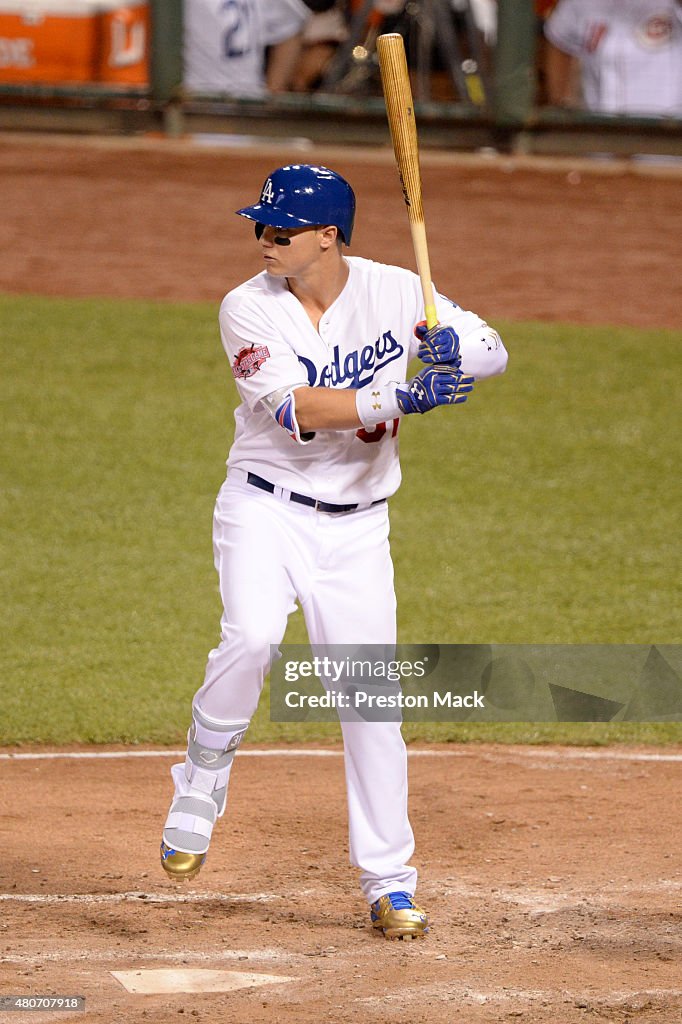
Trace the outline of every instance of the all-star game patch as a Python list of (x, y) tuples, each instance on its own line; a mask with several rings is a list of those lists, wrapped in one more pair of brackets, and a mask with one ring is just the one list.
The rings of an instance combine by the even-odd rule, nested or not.
[(269, 350), (266, 346), (250, 347), (241, 349), (232, 365), (233, 376), (237, 379), (245, 379), (250, 377), (260, 370), (260, 369), (270, 355)]

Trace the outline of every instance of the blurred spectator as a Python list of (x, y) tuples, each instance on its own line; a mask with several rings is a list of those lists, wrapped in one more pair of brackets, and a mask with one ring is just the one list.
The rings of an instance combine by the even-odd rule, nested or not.
[[(534, 0), (537, 29), (536, 76), (536, 100), (539, 105), (543, 106), (550, 103), (547, 84), (547, 75), (548, 63), (552, 62), (554, 68), (555, 56), (547, 57), (551, 46), (544, 32), (544, 24), (557, 5), (558, 0)], [(580, 84), (580, 67), (578, 59), (569, 58), (570, 67), (566, 79), (563, 85), (563, 96), (559, 105), (568, 106), (580, 106), (582, 102), (582, 92)]]
[[(579, 101), (591, 111), (648, 116), (682, 116), (682, 0), (560, 0), (545, 22), (544, 31), (548, 43), (546, 57), (546, 83), (549, 103), (572, 106)], [(573, 96), (572, 77), (576, 62), (579, 68), (580, 96)]]
[(303, 30), (313, 10), (324, 9), (332, 0), (259, 0), (184, 0), (184, 85), (187, 90), (195, 93), (226, 94), (236, 97), (256, 98), (288, 89), (300, 56)]
[(468, 7), (472, 14), (475, 26), (488, 46), (495, 46), (497, 30), (497, 0), (451, 0), (451, 5), (454, 11), (461, 11)]
[(325, 72), (339, 45), (348, 38), (350, 14), (346, 0), (336, 0), (329, 9), (315, 12), (304, 27), (301, 54), (292, 81), (292, 88), (296, 91), (312, 91), (320, 84)]

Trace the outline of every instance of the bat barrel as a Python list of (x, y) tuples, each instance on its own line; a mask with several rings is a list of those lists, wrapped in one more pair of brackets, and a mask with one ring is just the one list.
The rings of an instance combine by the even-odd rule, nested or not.
[(399, 33), (389, 33), (377, 37), (377, 49), (390, 130), (409, 220), (424, 220), (417, 132), (412, 94), (403, 39)]
[(388, 118), (394, 151), (407, 211), (415, 256), (423, 294), (427, 326), (432, 327), (438, 322), (431, 278), (422, 197), (422, 190), (417, 132), (413, 100), (403, 38), (398, 33), (388, 33), (377, 37), (377, 49)]

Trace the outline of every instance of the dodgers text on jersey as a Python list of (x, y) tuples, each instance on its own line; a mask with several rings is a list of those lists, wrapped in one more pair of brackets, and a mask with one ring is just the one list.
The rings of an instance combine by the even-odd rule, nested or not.
[(390, 330), (380, 335), (373, 345), (368, 345), (359, 350), (352, 351), (342, 358), (338, 345), (334, 346), (332, 362), (319, 371), (314, 362), (304, 356), (298, 355), (299, 360), (307, 371), (309, 386), (337, 387), (357, 389), (365, 386), (373, 381), (376, 371), (402, 356), (404, 348), (393, 336)]

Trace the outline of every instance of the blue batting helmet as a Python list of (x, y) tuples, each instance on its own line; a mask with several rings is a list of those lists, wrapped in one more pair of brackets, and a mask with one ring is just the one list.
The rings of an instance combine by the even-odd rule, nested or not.
[(282, 228), (309, 227), (319, 225), (335, 225), (346, 245), (350, 245), (355, 211), (355, 196), (349, 183), (337, 173), (325, 167), (299, 164), (281, 167), (271, 173), (264, 183), (259, 201), (255, 204), (236, 211), (240, 215), (261, 224)]

